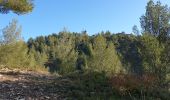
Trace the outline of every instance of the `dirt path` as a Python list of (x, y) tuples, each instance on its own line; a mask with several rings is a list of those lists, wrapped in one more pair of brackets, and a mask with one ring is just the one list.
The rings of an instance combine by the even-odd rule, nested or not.
[(0, 75), (0, 100), (64, 100), (67, 95), (67, 89), (66, 89), (69, 83), (70, 82), (66, 79), (63, 79), (60, 77), (53, 76), (45, 74), (43, 74), (32, 72), (15, 72), (11, 71), (3, 72), (1, 70)]

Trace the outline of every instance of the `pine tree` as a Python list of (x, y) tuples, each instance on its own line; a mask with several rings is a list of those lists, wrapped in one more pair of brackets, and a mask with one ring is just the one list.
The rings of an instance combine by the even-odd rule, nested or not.
[(33, 8), (33, 4), (31, 0), (0, 0), (0, 13), (9, 13), (7, 12), (12, 11), (17, 14), (24, 14), (32, 11)]
[(11, 23), (9, 23), (9, 25), (5, 27), (2, 31), (1, 43), (4, 44), (9, 44), (16, 43), (18, 41), (22, 40), (21, 36), (21, 32), (22, 30), (21, 26), (19, 27), (18, 28), (18, 23), (16, 19), (13, 19)]
[(78, 55), (77, 51), (75, 51), (75, 41), (73, 36), (70, 36), (72, 35), (68, 32), (65, 31), (61, 32), (60, 31), (59, 38), (59, 39), (56, 45), (55, 49), (55, 53), (56, 59), (59, 63), (59, 73), (63, 74), (75, 71), (76, 67), (76, 63)]
[(87, 65), (89, 69), (95, 70), (101, 72), (103, 71), (109, 73), (119, 73), (122, 69), (123, 71), (121, 63), (118, 56), (114, 46), (113, 43), (107, 43), (105, 38), (101, 35), (97, 35), (94, 39), (94, 40), (90, 48), (91, 48), (92, 52), (92, 56), (88, 61), (88, 65)]
[(155, 75), (158, 76), (160, 82), (162, 82), (165, 78), (166, 74), (165, 76), (165, 69), (166, 65), (165, 67), (162, 60), (162, 55), (164, 50), (164, 46), (160, 43), (159, 42), (154, 36), (146, 34), (147, 35), (143, 35), (141, 38), (141, 45), (139, 49), (142, 57), (142, 62), (145, 74), (146, 73), (150, 73)]
[(22, 42), (21, 35), (21, 30), (19, 27), (17, 30), (17, 22), (16, 20), (12, 20), (12, 21), (8, 26), (3, 29), (2, 34), (0, 48), (0, 63), (1, 65), (5, 65), (9, 67), (26, 67), (24, 66), (29, 67), (27, 66), (29, 61), (27, 53), (28, 51), (27, 45), (26, 45), (23, 40)]
[(169, 34), (168, 30), (169, 32), (170, 23), (169, 25), (170, 15), (170, 11), (167, 5), (162, 5), (160, 1), (159, 1), (156, 3), (153, 2), (153, 0), (151, 0), (147, 3), (145, 15), (141, 16), (140, 20), (141, 24), (141, 26), (143, 30), (144, 33), (150, 34), (154, 36), (158, 37), (159, 41), (161, 42), (165, 42)]

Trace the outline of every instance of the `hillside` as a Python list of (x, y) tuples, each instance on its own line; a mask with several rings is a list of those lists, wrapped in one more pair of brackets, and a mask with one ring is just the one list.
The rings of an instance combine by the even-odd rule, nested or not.
[[(118, 14), (123, 14), (125, 13), (116, 7), (117, 11), (112, 17), (104, 13), (116, 8), (110, 4), (115, 4), (115, 2), (120, 2), (120, 8), (130, 8), (122, 5), (124, 1), (113, 1), (107, 5), (103, 5), (105, 1), (95, 1), (94, 9), (97, 4), (97, 11), (98, 7), (103, 9), (106, 8), (103, 6), (112, 7), (102, 13), (101, 12), (95, 17), (90, 13), (91, 9), (87, 12), (91, 15), (83, 15), (88, 17), (79, 20), (78, 16), (71, 11), (69, 16), (61, 15), (56, 11), (51, 11), (49, 10), (52, 6), (48, 7), (48, 14), (45, 12), (47, 7), (43, 7), (44, 14), (50, 17), (39, 22), (38, 20), (46, 17), (42, 15), (41, 18), (34, 18), (34, 13), (23, 21), (21, 17), (18, 17), (24, 27), (22, 33), (22, 26), (18, 24), (18, 20), (14, 19), (5, 27), (0, 29), (0, 100), (79, 100), (170, 100), (170, 9), (167, 5), (159, 1), (149, 0), (146, 5), (145, 9), (145, 13), (140, 16), (140, 30), (136, 24), (132, 28), (132, 33), (125, 30), (129, 26), (128, 21), (133, 22), (134, 18), (130, 19), (127, 13), (122, 21), (123, 16)], [(11, 12), (21, 15), (34, 11), (33, 10), (35, 6), (33, 0), (0, 0), (0, 13), (4, 15)], [(55, 25), (50, 23), (50, 19), (53, 22), (61, 21), (62, 25), (67, 25), (65, 22), (73, 21), (68, 25), (79, 29), (81, 28), (73, 25), (80, 25), (80, 22), (94, 22), (87, 25), (82, 23), (83, 29), (89, 27), (93, 30), (97, 29), (94, 25), (101, 26), (96, 34), (89, 31), (84, 30), (80, 32), (70, 31), (66, 28), (60, 31), (53, 33), (51, 33)], [(61, 11), (69, 6), (64, 4), (64, 6), (60, 4), (61, 12), (67, 13), (69, 12)], [(94, 17), (97, 21), (86, 21), (89, 17)], [(116, 33), (112, 29), (117, 29), (119, 28), (124, 31)], [(1, 17), (1, 19), (6, 19), (0, 22), (4, 25), (7, 18)], [(110, 27), (109, 30), (103, 29), (105, 25)], [(24, 41), (23, 33), (29, 39)], [(52, 1), (55, 5), (62, 1)], [(101, 7), (96, 2), (103, 2)], [(81, 2), (81, 8), (91, 8), (87, 6), (83, 7)], [(55, 19), (51, 19), (51, 17), (56, 18), (62, 18), (59, 20)], [(50, 5), (45, 3), (47, 1), (41, 1), (46, 5)], [(119, 22), (111, 24), (114, 20)], [(135, 10), (139, 7), (137, 5), (134, 12), (139, 12)], [(69, 20), (61, 19), (68, 17)], [(78, 7), (76, 0), (74, 3)], [(113, 18), (118, 15), (118, 19)], [(103, 25), (102, 22), (108, 22)], [(61, 26), (59, 24), (55, 23), (57, 26)], [(57, 17), (53, 16), (57, 13)], [(38, 5), (42, 3), (39, 1)], [(82, 14), (86, 12), (81, 11)], [(130, 13), (129, 15), (135, 16)], [(90, 2), (90, 0), (84, 0)], [(134, 2), (128, 3), (128, 5)], [(69, 7), (70, 10), (73, 7)], [(70, 15), (75, 16), (73, 18)], [(99, 17), (103, 19), (101, 21)], [(72, 19), (76, 18), (76, 21)], [(43, 33), (40, 35), (37, 33)], [(134, 7), (135, 4), (131, 5)], [(49, 14), (50, 11), (52, 15)], [(123, 23), (128, 23), (124, 25)]]

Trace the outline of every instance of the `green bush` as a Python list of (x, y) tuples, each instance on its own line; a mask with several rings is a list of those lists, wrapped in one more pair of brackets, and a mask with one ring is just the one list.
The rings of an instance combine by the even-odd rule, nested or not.
[(67, 76), (73, 81), (73, 85), (71, 91), (70, 96), (75, 98), (79, 100), (110, 100), (118, 98), (113, 92), (108, 80), (108, 76), (107, 78), (106, 73), (102, 72), (102, 73), (100, 72), (90, 71), (86, 71), (83, 73), (73, 73)]

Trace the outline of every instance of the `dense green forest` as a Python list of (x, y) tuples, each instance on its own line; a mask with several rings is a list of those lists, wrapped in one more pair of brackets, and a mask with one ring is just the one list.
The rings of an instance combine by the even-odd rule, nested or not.
[[(98, 33), (93, 35), (89, 35), (85, 29), (81, 32), (71, 32), (66, 29), (58, 33), (53, 33), (47, 36), (40, 36), (35, 38), (31, 38), (27, 41), (23, 41), (21, 34), (21, 27), (18, 25), (17, 20), (12, 20), (7, 27), (5, 27), (2, 31), (0, 42), (0, 67), (17, 68), (31, 70), (47, 70), (53, 74), (59, 74), (65, 76), (70, 77), (74, 80), (79, 80), (79, 83), (74, 83), (81, 86), (78, 88), (74, 87), (75, 90), (79, 90), (80, 94), (72, 93), (72, 95), (80, 99), (101, 99), (106, 100), (114, 98), (138, 100), (154, 100), (158, 98), (161, 100), (166, 100), (170, 99), (170, 92), (169, 88), (170, 76), (170, 22), (169, 24), (170, 16), (170, 11), (167, 5), (162, 5), (161, 2), (154, 2), (151, 0), (147, 3), (145, 14), (140, 17), (140, 20), (142, 29), (141, 33), (138, 29), (136, 25), (132, 28), (134, 33), (128, 34), (124, 32), (118, 33), (113, 33), (109, 31), (102, 31)], [(24, 10), (20, 12), (25, 13), (24, 9), (28, 9), (28, 13), (33, 8), (32, 6), (27, 8), (21, 9), (18, 8), (13, 11), (17, 13), (17, 10)], [(8, 11), (2, 10), (3, 13), (7, 13)], [(80, 93), (84, 90), (88, 90), (86, 92)], [(95, 94), (90, 94), (92, 90)]]

